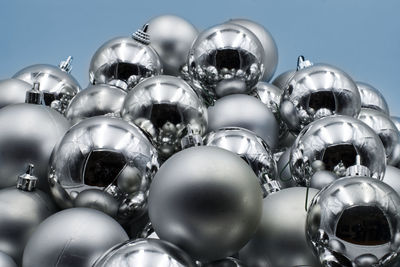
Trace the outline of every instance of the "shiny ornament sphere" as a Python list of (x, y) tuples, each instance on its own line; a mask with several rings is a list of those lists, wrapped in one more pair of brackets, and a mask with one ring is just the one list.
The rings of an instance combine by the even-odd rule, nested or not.
[(277, 147), (278, 139), (279, 126), (271, 110), (270, 110), (259, 100), (251, 96), (240, 94), (223, 97), (216, 101), (214, 105), (208, 108), (208, 114), (209, 118), (208, 125), (208, 131), (214, 131), (224, 127), (239, 127), (247, 129), (253, 132), (264, 140), (268, 144), (271, 149), (275, 149)]
[(134, 37), (117, 37), (106, 42), (96, 51), (91, 60), (89, 71), (89, 81), (93, 84), (107, 84), (119, 87), (125, 90), (129, 90), (142, 80), (152, 76), (162, 74), (162, 65), (156, 51), (145, 41), (139, 41)]
[[(308, 245), (305, 232), (307, 212), (305, 209), (306, 203), (307, 188), (303, 187), (295, 187), (285, 189), (267, 196), (263, 201), (263, 210), (261, 222), (259, 228), (252, 238), (243, 249), (239, 251), (239, 258), (249, 267), (277, 267), (300, 266), (318, 266), (318, 259), (313, 255), (312, 250)], [(308, 205), (310, 204), (313, 197), (318, 191), (314, 189), (310, 188), (308, 194)]]
[(25, 103), (26, 93), (28, 91), (32, 88), (32, 85), (28, 83), (18, 79), (10, 78), (12, 79), (8, 79), (0, 80), (0, 108), (2, 108), (8, 105), (21, 103)]
[(392, 266), (398, 259), (400, 248), (400, 197), (391, 187), (379, 180), (361, 176), (354, 176), (337, 180), (319, 192), (314, 198), (308, 211), (306, 228), (307, 238), (323, 266), (352, 266), (356, 267), (367, 266)]
[(74, 124), (84, 119), (96, 116), (107, 115), (112, 115), (119, 116), (125, 98), (127, 94), (124, 90), (116, 87), (104, 84), (90, 86), (86, 89), (78, 93), (71, 101), (65, 113), (65, 117), (71, 121)]
[(183, 80), (176, 77), (164, 75), (160, 75), (145, 80), (139, 84), (127, 95), (121, 111), (121, 116), (126, 120), (133, 122), (145, 131), (150, 135), (160, 154), (164, 159), (181, 149), (181, 138), (188, 132), (189, 128), (194, 134), (203, 135), (206, 129), (208, 117), (206, 107), (190, 86)]
[(387, 166), (386, 169), (385, 174), (382, 181), (392, 187), (400, 197), (400, 169), (397, 168), (392, 166)]
[(194, 81), (199, 83), (203, 89), (203, 93), (206, 98), (211, 99), (219, 98), (229, 94), (248, 93), (257, 83), (264, 73), (265, 68), (263, 60), (265, 55), (262, 45), (256, 36), (249, 30), (241, 26), (229, 23), (214, 26), (208, 29), (199, 34), (192, 46), (188, 59), (189, 74)]
[(121, 226), (115, 220), (103, 213), (92, 209), (82, 208), (72, 208), (57, 213), (51, 216), (41, 223), (29, 240), (24, 251), (22, 267), (88, 267), (92, 267), (96, 260), (110, 248), (115, 245), (128, 240), (128, 236)]
[(278, 178), (279, 181), (282, 188), (286, 188), (293, 187), (297, 186), (297, 184), (293, 178), (290, 169), (290, 160), (291, 150), (292, 149), (288, 148), (284, 150), (284, 151), (277, 162)]
[(16, 185), (16, 179), (20, 174), (25, 172), (28, 163), (35, 164), (35, 174), (39, 179), (37, 187), (46, 192), (50, 192), (47, 180), (47, 173), (48, 163), (53, 149), (56, 144), (70, 127), (69, 123), (62, 115), (50, 108), (41, 105), (27, 104), (23, 103), (8, 106), (0, 110), (0, 126), (1, 130), (0, 139), (0, 188), (12, 186)]
[(163, 164), (151, 184), (149, 196), (149, 216), (156, 233), (160, 238), (185, 249), (194, 259), (206, 262), (221, 259), (233, 254), (243, 247), (255, 232), (258, 226), (261, 215), (262, 203), (262, 192), (257, 178), (251, 168), (238, 156), (224, 149), (213, 147), (205, 147), (199, 146), (186, 149), (174, 155)]
[(113, 247), (100, 258), (97, 261), (92, 267), (154, 267), (196, 267), (196, 265), (187, 253), (170, 243), (159, 239), (137, 239), (132, 241), (128, 241)]
[(99, 116), (83, 120), (68, 131), (54, 150), (50, 161), (49, 182), (52, 194), (58, 205), (63, 208), (78, 207), (88, 207), (100, 210), (121, 221), (129, 220), (141, 215), (147, 209), (147, 196), (149, 185), (154, 173), (158, 169), (157, 152), (151, 143), (138, 127), (121, 119), (103, 116)]
[(1, 251), (0, 252), (0, 266), (5, 267), (17, 267), (17, 265), (11, 257), (5, 253)]
[(366, 83), (360, 82), (356, 82), (356, 84), (359, 90), (361, 99), (361, 107), (364, 108), (368, 108), (380, 111), (388, 115), (389, 115), (389, 108), (387, 103), (383, 95), (377, 89), (370, 85)]
[(278, 49), (276, 44), (272, 36), (268, 30), (263, 26), (253, 21), (246, 19), (242, 19), (238, 18), (236, 19), (232, 19), (227, 22), (228, 23), (236, 24), (244, 27), (248, 29), (255, 34), (260, 41), (264, 50), (265, 57), (263, 61), (264, 66), (265, 70), (264, 74), (260, 79), (264, 81), (269, 81), (273, 76), (276, 70), (278, 62)]
[(373, 178), (382, 179), (384, 174), (386, 163), (386, 156), (384, 147), (378, 136), (370, 127), (360, 120), (347, 116), (342, 116), (338, 115), (323, 118), (315, 121), (302, 130), (292, 147), (290, 161), (290, 168), (292, 175), (296, 182), (305, 186), (315, 172), (312, 166), (313, 162), (318, 161), (322, 162), (325, 170), (334, 172), (339, 177), (345, 176), (347, 168), (356, 164), (356, 158), (359, 154), (362, 165), (368, 168)]
[(392, 161), (393, 155), (394, 147), (400, 143), (400, 139), (399, 132), (396, 127), (396, 126), (393, 122), (388, 115), (380, 111), (373, 110), (368, 108), (369, 109), (362, 108), (358, 117), (358, 119), (362, 121), (372, 128), (381, 140), (385, 148), (386, 154), (388, 161)]
[(272, 84), (281, 89), (281, 90), (285, 90), (285, 87), (286, 89), (288, 83), (294, 75), (295, 75), (296, 71), (294, 68), (293, 70), (289, 70), (280, 74), (276, 77), (273, 79)]
[(173, 15), (167, 14), (169, 15), (162, 15), (154, 17), (146, 23), (148, 26), (147, 33), (150, 37), (150, 44), (155, 50), (159, 56), (163, 66), (164, 74), (168, 75), (179, 76), (183, 67), (186, 63), (190, 48), (192, 44), (198, 35), (198, 31), (195, 26), (183, 18)]
[(338, 68), (325, 64), (316, 64), (316, 65), (300, 68), (294, 75), (288, 83), (281, 98), (280, 111), (282, 118), (292, 132), (298, 133), (308, 124), (320, 118), (332, 115), (344, 115), (356, 117), (360, 111), (361, 107), (360, 95), (357, 86), (350, 76)]
[(391, 116), (392, 121), (395, 125), (398, 130), (399, 132), (400, 130), (400, 117), (395, 116)]
[(311, 176), (310, 181), (310, 187), (313, 188), (320, 190), (322, 189), (334, 181), (338, 179), (338, 176), (334, 173), (330, 171), (322, 170), (318, 170)]
[(231, 257), (227, 257), (227, 258), (220, 260), (215, 261), (208, 263), (203, 263), (197, 265), (200, 267), (246, 267), (241, 261), (235, 258)]

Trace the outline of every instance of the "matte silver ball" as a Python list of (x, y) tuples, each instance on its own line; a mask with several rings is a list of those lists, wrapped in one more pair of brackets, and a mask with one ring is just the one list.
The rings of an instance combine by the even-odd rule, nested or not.
[[(312, 249), (308, 246), (305, 232), (307, 212), (305, 209), (306, 203), (307, 188), (303, 187), (294, 187), (285, 189), (267, 196), (263, 201), (263, 212), (261, 222), (257, 231), (253, 237), (239, 253), (239, 257), (248, 267), (277, 267), (300, 266), (308, 265), (313, 266), (319, 266), (317, 258), (313, 254)], [(311, 202), (311, 200), (318, 191), (315, 189), (310, 188), (308, 194), (308, 202), (307, 207)]]
[(139, 84), (127, 95), (121, 111), (121, 116), (126, 120), (133, 122), (145, 131), (150, 135), (160, 154), (164, 159), (181, 149), (181, 139), (187, 132), (190, 127), (194, 134), (203, 135), (206, 129), (208, 117), (206, 107), (190, 86), (183, 80), (176, 77), (164, 75), (160, 75), (145, 80)]
[(1, 251), (0, 252), (0, 266), (5, 267), (17, 267), (17, 265), (11, 257), (5, 253)]
[(392, 266), (398, 259), (400, 248), (400, 197), (390, 186), (379, 180), (360, 176), (354, 176), (337, 180), (319, 192), (314, 198), (307, 214), (307, 238), (315, 253), (323, 266)]
[(318, 170), (311, 176), (310, 181), (310, 187), (313, 188), (320, 190), (322, 189), (334, 181), (338, 179), (337, 175), (334, 173), (330, 171), (322, 170)]
[(141, 267), (196, 267), (196, 265), (187, 253), (170, 243), (159, 239), (135, 239), (137, 240), (128, 241), (113, 247), (102, 256), (92, 267), (113, 267), (111, 266)]
[(263, 75), (265, 69), (263, 60), (265, 55), (262, 45), (256, 36), (248, 29), (238, 25), (227, 23), (212, 27), (200, 33), (191, 48), (188, 60), (189, 73), (193, 80), (199, 83), (203, 89), (203, 95), (209, 99), (219, 98), (229, 94), (240, 93), (249, 93)]
[[(92, 207), (100, 210), (121, 221), (130, 220), (139, 216), (146, 210), (148, 188), (154, 173), (158, 168), (158, 156), (156, 150), (148, 139), (138, 127), (118, 118), (99, 116), (84, 120), (74, 126), (68, 131), (54, 150), (50, 161), (49, 180), (52, 194), (58, 205), (63, 208), (77, 207)], [(130, 171), (133, 167), (137, 171), (133, 173)], [(127, 190), (127, 183), (131, 190)], [(125, 182), (121, 183), (122, 178)]]
[(356, 84), (359, 90), (361, 99), (361, 107), (364, 108), (369, 108), (377, 110), (389, 115), (389, 108), (387, 103), (383, 95), (375, 88), (369, 84), (362, 82), (356, 82)]
[(385, 174), (382, 181), (392, 187), (396, 192), (396, 193), (400, 195), (400, 169), (397, 168), (392, 166), (387, 166), (386, 169)]
[(37, 187), (46, 192), (50, 192), (47, 180), (47, 175), (48, 163), (53, 149), (56, 144), (70, 127), (69, 123), (62, 115), (50, 108), (39, 105), (21, 103), (5, 107), (0, 110), (0, 127), (2, 130), (0, 136), (0, 153), (1, 157), (0, 166), (0, 188), (3, 188), (16, 185), (16, 179), (21, 173), (25, 173), (27, 164), (31, 163), (35, 165), (35, 174), (39, 179)]
[(361, 107), (360, 95), (357, 86), (350, 76), (338, 68), (325, 64), (318, 64), (311, 66), (302, 68), (298, 70), (288, 83), (281, 99), (281, 116), (291, 131), (298, 133), (308, 124), (320, 118), (332, 115), (344, 115), (356, 117), (360, 111)]
[(91, 60), (89, 71), (89, 79), (91, 84), (107, 84), (116, 86), (126, 90), (130, 90), (143, 79), (156, 75), (162, 74), (162, 65), (156, 51), (148, 44), (136, 40), (130, 37), (117, 37), (106, 42), (96, 51)]
[(84, 119), (96, 116), (107, 115), (119, 116), (124, 100), (127, 94), (124, 90), (116, 87), (104, 84), (90, 86), (86, 89), (79, 92), (71, 101), (65, 112), (65, 117), (71, 121), (74, 124)]
[(295, 75), (296, 71), (294, 68), (293, 70), (289, 70), (280, 74), (276, 77), (274, 79), (272, 82), (272, 84), (276, 86), (282, 90), (286, 90), (284, 89), (286, 88), (288, 83), (294, 75)]
[(157, 16), (151, 19), (146, 23), (148, 26), (147, 32), (150, 37), (150, 44), (158, 54), (163, 65), (164, 70), (164, 74), (168, 75), (179, 76), (183, 67), (186, 63), (190, 48), (192, 44), (198, 35), (198, 31), (195, 26), (183, 18), (173, 15), (167, 14), (169, 15), (163, 15)]
[(128, 240), (128, 236), (121, 226), (114, 220), (105, 214), (96, 210), (84, 208), (72, 208), (57, 213), (51, 216), (41, 223), (29, 240), (24, 251), (22, 267), (72, 267), (92, 267), (97, 259), (113, 246)]
[[(35, 231), (39, 224), (49, 216), (53, 214), (56, 210), (51, 200), (46, 194), (39, 190), (35, 190), (31, 192), (21, 190), (14, 187), (0, 189), (0, 212), (1, 216), (0, 223), (0, 250), (12, 257), (14, 261), (20, 265), (22, 261), (22, 257), (25, 246), (33, 232)], [(1, 259), (0, 255), (0, 266), (3, 267)]]
[(0, 108), (2, 108), (8, 105), (20, 103), (25, 103), (26, 93), (26, 92), (32, 88), (32, 87), (33, 86), (28, 83), (18, 79), (11, 78), (11, 79), (0, 80)]
[(242, 19), (236, 18), (238, 19), (232, 19), (227, 22), (230, 23), (236, 24), (244, 27), (248, 29), (255, 34), (260, 41), (264, 50), (265, 57), (264, 62), (265, 71), (263, 76), (262, 76), (261, 80), (265, 81), (269, 81), (273, 76), (275, 72), (278, 62), (278, 49), (276, 44), (272, 36), (268, 30), (262, 25), (248, 19)]
[(183, 248), (195, 259), (206, 262), (224, 258), (235, 253), (248, 242), (257, 229), (261, 215), (262, 203), (262, 194), (258, 180), (251, 168), (238, 156), (224, 149), (213, 147), (193, 147), (184, 150), (174, 155), (163, 164), (152, 182), (149, 195), (149, 217), (157, 234), (160, 238)]
[(214, 105), (208, 108), (208, 114), (209, 118), (208, 125), (208, 131), (214, 131), (224, 127), (239, 127), (247, 129), (253, 132), (263, 139), (270, 147), (272, 149), (276, 149), (278, 142), (278, 138), (279, 126), (271, 110), (270, 110), (259, 100), (251, 96), (239, 94), (224, 97), (216, 101)]
[(341, 116), (337, 115), (323, 118), (315, 121), (302, 130), (293, 146), (291, 151), (290, 168), (292, 175), (296, 182), (302, 185), (306, 185), (309, 180), (316, 171), (312, 168), (312, 163), (316, 161), (322, 161), (325, 166), (325, 170), (334, 172), (339, 177), (345, 176), (347, 168), (356, 164), (356, 158), (358, 154), (361, 160), (361, 164), (369, 169), (372, 177), (378, 179), (382, 179), (384, 174), (386, 163), (386, 156), (384, 146), (376, 133), (370, 127), (360, 120), (347, 116)]

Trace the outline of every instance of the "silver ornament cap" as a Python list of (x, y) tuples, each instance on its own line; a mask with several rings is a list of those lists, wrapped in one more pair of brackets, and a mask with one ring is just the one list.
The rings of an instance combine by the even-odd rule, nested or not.
[(68, 56), (68, 57), (65, 61), (61, 61), (59, 65), (59, 68), (63, 71), (69, 73), (71, 72), (72, 68), (72, 62), (73, 58), (72, 56)]
[(356, 161), (355, 165), (351, 166), (346, 169), (346, 177), (357, 176), (361, 176), (372, 177), (371, 172), (369, 168), (361, 164), (361, 159), (360, 155), (357, 155), (356, 157)]
[(17, 189), (18, 189), (25, 191), (30, 191), (28, 192), (35, 191), (38, 178), (37, 177), (33, 175), (34, 165), (30, 163), (28, 166), (26, 173), (22, 174), (18, 177), (17, 184)]
[(36, 82), (33, 85), (32, 89), (26, 92), (25, 104), (26, 103), (35, 104), (39, 105), (43, 105), (44, 103), (44, 96), (42, 91), (40, 91), (40, 83)]
[(132, 38), (137, 41), (145, 45), (151, 44), (150, 43), (150, 37), (148, 33), (147, 32), (148, 28), (148, 24), (146, 24), (142, 27), (143, 28), (136, 31), (136, 32), (132, 34)]

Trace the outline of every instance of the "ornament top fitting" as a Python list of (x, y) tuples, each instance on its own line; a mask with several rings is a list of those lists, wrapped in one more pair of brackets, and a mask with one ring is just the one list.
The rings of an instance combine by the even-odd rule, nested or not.
[(40, 91), (40, 84), (39, 82), (35, 82), (33, 85), (32, 89), (26, 92), (26, 94), (25, 103), (41, 105), (44, 105), (44, 95), (42, 91)]
[(143, 44), (148, 45), (150, 44), (150, 37), (148, 33), (147, 34), (148, 28), (148, 24), (145, 24), (142, 29), (137, 30), (136, 32), (132, 34), (132, 38), (137, 41)]
[(72, 56), (68, 56), (68, 57), (65, 61), (61, 61), (59, 65), (59, 67), (61, 70), (66, 72), (69, 73), (72, 71), (72, 62), (73, 58)]
[(28, 192), (35, 191), (38, 178), (37, 177), (33, 175), (34, 165), (30, 163), (28, 166), (26, 173), (22, 174), (18, 177), (17, 184), (17, 189), (18, 189), (25, 191), (30, 191)]

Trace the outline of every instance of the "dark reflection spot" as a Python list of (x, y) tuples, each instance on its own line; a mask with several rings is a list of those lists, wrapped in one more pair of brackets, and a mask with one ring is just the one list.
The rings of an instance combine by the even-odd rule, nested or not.
[(330, 171), (333, 171), (335, 166), (340, 162), (342, 162), (346, 168), (350, 166), (355, 165), (355, 161), (357, 153), (356, 149), (355, 148), (352, 144), (339, 144), (341, 145), (336, 145), (328, 147), (325, 151), (322, 159), (325, 164), (326, 169)]
[(169, 122), (176, 125), (177, 124), (182, 122), (182, 120), (183, 114), (179, 113), (178, 106), (175, 105), (165, 104), (160, 103), (162, 104), (154, 104), (152, 107), (151, 115), (150, 119), (153, 124), (154, 125), (158, 128), (161, 128), (165, 123)]
[(117, 79), (125, 81), (129, 79), (130, 76), (135, 75), (142, 75), (146, 74), (147, 70), (147, 69), (139, 65), (135, 64), (120, 62), (111, 65), (108, 70), (108, 76)]
[(234, 68), (235, 69), (239, 69), (241, 65), (241, 60), (239, 52), (237, 49), (222, 49), (220, 50), (216, 50), (215, 53), (215, 57), (216, 67), (220, 69), (225, 68), (230, 69)]
[(332, 91), (318, 91), (316, 92), (315, 92), (310, 95), (309, 104), (308, 106), (316, 111), (322, 108), (325, 108), (335, 112), (336, 107), (336, 104), (334, 96)]
[(339, 263), (335, 263), (331, 266), (344, 267), (352, 267), (352, 262), (344, 256), (341, 254), (334, 251), (331, 251), (332, 254)]
[(55, 93), (45, 92), (43, 92), (43, 96), (44, 100), (46, 106), (50, 106), (53, 101), (56, 100), (57, 100)]

